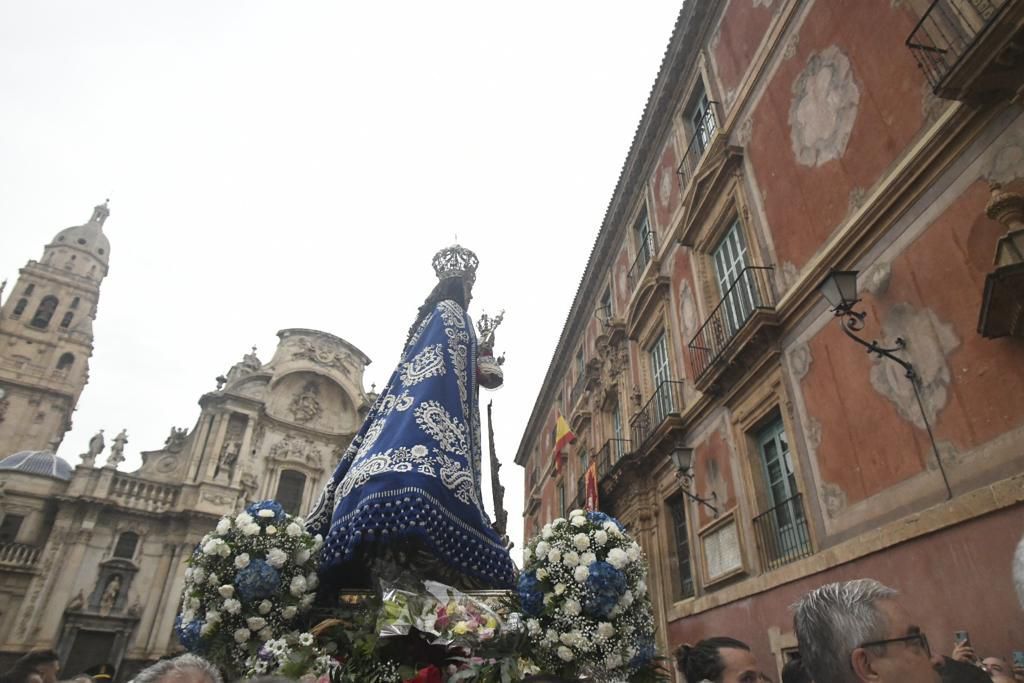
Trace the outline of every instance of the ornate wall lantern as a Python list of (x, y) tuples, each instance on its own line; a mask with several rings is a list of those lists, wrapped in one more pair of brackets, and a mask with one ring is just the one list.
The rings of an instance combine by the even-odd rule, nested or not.
[(690, 492), (695, 474), (693, 467), (693, 457), (694, 449), (678, 443), (673, 448), (670, 455), (680, 480), (682, 493), (692, 500), (710, 509), (716, 519), (719, 514), (717, 507), (710, 502), (717, 502), (717, 495), (713, 490), (710, 498), (703, 498)]

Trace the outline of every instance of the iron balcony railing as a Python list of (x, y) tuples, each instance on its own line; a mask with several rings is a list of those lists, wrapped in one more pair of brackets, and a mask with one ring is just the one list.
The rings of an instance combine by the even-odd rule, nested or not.
[(572, 406), (575, 406), (583, 391), (586, 384), (586, 378), (587, 374), (585, 369), (580, 369), (578, 372), (578, 376), (572, 388), (570, 395), (570, 402)]
[(765, 571), (775, 568), (812, 554), (810, 539), (806, 517), (802, 503), (802, 495), (798, 493), (778, 504), (754, 518), (753, 525), (762, 567)]
[(685, 188), (692, 178), (697, 166), (702, 158), (714, 134), (717, 130), (717, 121), (714, 112), (719, 103), (711, 100), (707, 109), (701, 117), (700, 122), (693, 134), (687, 148), (677, 169), (681, 189)]
[(633, 418), (630, 423), (630, 433), (632, 442), (639, 448), (657, 429), (669, 415), (679, 414), (683, 404), (682, 389), (683, 385), (682, 381), (667, 379), (659, 383), (652, 395)]
[(715, 363), (735, 336), (746, 324), (756, 310), (771, 310), (775, 303), (771, 281), (773, 266), (746, 266), (724, 294), (721, 300), (688, 345), (695, 377), (699, 378)]
[(611, 470), (617, 462), (630, 453), (632, 449), (630, 441), (626, 439), (616, 438), (612, 438), (605, 443), (596, 455), (598, 466), (598, 475), (599, 479), (603, 479)]
[(655, 236), (652, 230), (648, 229), (640, 236), (640, 241), (638, 247), (638, 252), (633, 263), (629, 269), (627, 278), (630, 291), (634, 291), (646, 267), (656, 252), (656, 243)]
[(934, 0), (923, 15), (906, 41), (907, 45), (932, 88), (937, 91), (944, 79), (1006, 4), (1009, 0)]

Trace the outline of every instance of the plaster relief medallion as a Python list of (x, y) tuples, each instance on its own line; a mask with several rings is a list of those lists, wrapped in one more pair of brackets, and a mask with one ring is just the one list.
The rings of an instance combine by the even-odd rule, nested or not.
[(786, 42), (783, 54), (783, 58), (787, 60), (793, 58), (797, 53), (799, 42), (799, 33), (794, 33)]
[(880, 262), (869, 268), (865, 274), (861, 277), (863, 290), (876, 296), (880, 296), (885, 294), (888, 288), (891, 277), (891, 264), (888, 262)]
[(849, 60), (838, 47), (832, 46), (809, 57), (807, 65), (795, 81), (792, 89), (793, 95), (789, 115), (793, 153), (797, 161), (804, 166), (816, 167), (843, 155), (857, 115), (860, 95)]
[(799, 270), (795, 264), (788, 261), (783, 261), (781, 269), (781, 278), (784, 289), (786, 292), (799, 278)]
[(693, 338), (696, 333), (698, 325), (698, 315), (692, 290), (688, 281), (683, 281), (680, 288), (680, 297), (681, 317), (684, 335), (688, 340)]
[(312, 340), (306, 337), (298, 337), (295, 341), (298, 350), (293, 353), (293, 358), (298, 358), (310, 360), (320, 365), (336, 368), (348, 372), (347, 363), (351, 362), (351, 356), (347, 352), (338, 349), (323, 340), (314, 339)]
[(847, 506), (847, 497), (845, 492), (838, 485), (827, 482), (823, 482), (820, 487), (820, 496), (828, 516), (833, 519), (837, 517)]
[(822, 442), (822, 426), (819, 420), (811, 416), (807, 420), (805, 431), (805, 436), (808, 448), (816, 453)]
[(791, 374), (797, 381), (801, 380), (807, 375), (812, 359), (809, 347), (805, 342), (794, 348), (789, 354), (789, 361)]
[(660, 173), (659, 183), (658, 181), (657, 199), (660, 206), (665, 209), (668, 209), (675, 180), (673, 171), (669, 169), (662, 169)]
[(990, 181), (1007, 184), (1018, 178), (1024, 178), (1024, 124), (1019, 117), (1010, 130), (1004, 133), (987, 154), (989, 154), (988, 168), (983, 176)]
[[(952, 324), (942, 322), (931, 309), (918, 309), (907, 303), (901, 303), (890, 308), (882, 327), (885, 340), (900, 337), (907, 340), (907, 350), (899, 355), (912, 361), (920, 380), (921, 397), (929, 422), (933, 424), (938, 413), (947, 403), (951, 372), (946, 357), (961, 344)], [(926, 427), (917, 406), (913, 388), (902, 367), (884, 358), (875, 360), (870, 375), (871, 383), (875, 390), (890, 400), (901, 416), (921, 429)]]
[(322, 407), (319, 401), (319, 395), (320, 389), (318, 384), (314, 381), (308, 381), (303, 387), (302, 391), (293, 397), (289, 405), (289, 409), (295, 421), (301, 423), (307, 423), (319, 417), (323, 411)]
[(752, 126), (753, 128), (752, 118), (748, 117), (741, 124), (737, 134), (737, 142), (742, 146), (747, 146), (752, 138)]
[(860, 187), (854, 187), (850, 193), (848, 203), (848, 215), (854, 213), (863, 206), (866, 196), (866, 192), (864, 188)]

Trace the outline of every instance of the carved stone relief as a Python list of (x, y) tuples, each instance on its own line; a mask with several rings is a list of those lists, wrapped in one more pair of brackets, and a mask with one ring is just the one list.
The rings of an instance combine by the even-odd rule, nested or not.
[(796, 381), (802, 380), (806, 375), (809, 370), (812, 359), (809, 347), (806, 343), (796, 346), (789, 354), (790, 368), (792, 375)]
[(858, 112), (860, 95), (849, 59), (837, 46), (831, 46), (809, 58), (807, 65), (794, 82), (792, 89), (793, 95), (789, 115), (793, 153), (798, 163), (807, 166), (819, 166), (844, 154)]
[(346, 366), (353, 364), (351, 355), (347, 352), (337, 348), (325, 340), (319, 339), (312, 339), (305, 337), (297, 337), (294, 342), (299, 349), (293, 353), (293, 358), (300, 358), (310, 360), (320, 365), (335, 368), (350, 373)]
[(312, 421), (321, 415), (323, 410), (319, 400), (320, 388), (317, 382), (313, 381), (307, 381), (303, 387), (300, 393), (296, 394), (289, 405), (289, 409), (295, 421), (303, 424)]
[[(890, 308), (882, 327), (884, 339), (902, 337), (909, 342), (904, 356), (911, 360), (919, 377), (922, 399), (928, 419), (933, 424), (938, 413), (947, 403), (951, 372), (946, 357), (961, 344), (951, 323), (942, 322), (931, 309), (918, 309), (904, 302)], [(900, 366), (884, 359), (875, 359), (870, 375), (871, 385), (881, 394), (891, 401), (902, 417), (923, 430), (925, 425), (917, 405), (912, 386)]]
[(820, 496), (825, 508), (827, 515), (832, 519), (836, 518), (847, 505), (847, 498), (846, 494), (838, 485), (827, 482), (823, 482), (820, 487)]
[(314, 467), (320, 467), (322, 463), (322, 453), (313, 440), (288, 434), (270, 449), (269, 458), (280, 461), (291, 460), (303, 462)]
[(683, 332), (687, 341), (693, 338), (697, 331), (699, 323), (699, 318), (694, 296), (692, 290), (688, 281), (684, 281), (680, 288), (680, 295), (681, 317)]

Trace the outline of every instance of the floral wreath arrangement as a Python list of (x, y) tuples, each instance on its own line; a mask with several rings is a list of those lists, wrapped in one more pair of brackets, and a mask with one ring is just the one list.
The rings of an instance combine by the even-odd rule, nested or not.
[(288, 515), (277, 501), (262, 501), (251, 505), (235, 516), (224, 516), (212, 531), (201, 540), (187, 563), (181, 611), (176, 620), (175, 630), (183, 646), (217, 663), (231, 676), (302, 673), (326, 674), (337, 665), (327, 649), (317, 646), (314, 635), (294, 628), (313, 604), (318, 584), (317, 569), (322, 538), (308, 534), (301, 518)]
[(568, 519), (560, 518), (544, 526), (540, 534), (529, 542), (524, 552), (524, 570), (519, 578), (517, 590), (529, 637), (531, 658), (541, 669), (568, 679), (586, 676), (596, 681), (645, 681), (665, 678), (655, 655), (653, 612), (646, 585), (647, 565), (642, 551), (617, 520), (601, 512), (573, 510)]

